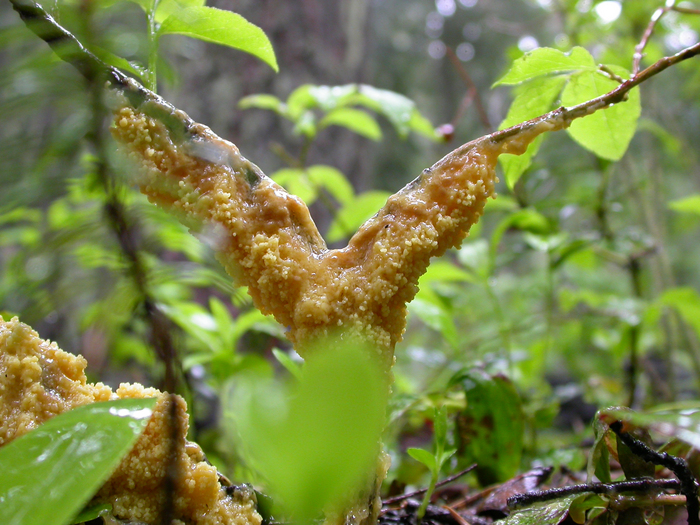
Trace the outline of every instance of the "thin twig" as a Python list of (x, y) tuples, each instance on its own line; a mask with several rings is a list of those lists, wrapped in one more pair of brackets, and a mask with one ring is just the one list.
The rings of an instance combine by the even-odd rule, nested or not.
[(624, 481), (606, 484), (602, 483), (592, 483), (582, 484), (540, 491), (533, 491), (509, 497), (507, 500), (508, 507), (513, 510), (539, 502), (548, 501), (561, 498), (575, 494), (591, 493), (600, 494), (617, 495), (626, 492), (647, 492), (660, 489), (679, 489), (680, 483), (676, 480), (643, 480)]
[(663, 466), (672, 472), (678, 479), (680, 483), (680, 491), (686, 498), (686, 502), (688, 513), (688, 525), (700, 525), (700, 503), (698, 499), (697, 483), (689, 467), (684, 459), (676, 457), (664, 452), (660, 453), (652, 449), (642, 442), (623, 430), (623, 425), (619, 420), (610, 424), (610, 429), (614, 431), (621, 441), (636, 455), (645, 460), (654, 464)]
[[(389, 505), (411, 498), (424, 494), (429, 489), (423, 488), (413, 492), (389, 498), (383, 500), (383, 505)], [(435, 488), (441, 487), (458, 479), (478, 466), (474, 464), (467, 468), (436, 483)]]
[(666, 3), (668, 4), (659, 8), (653, 13), (640, 41), (635, 48), (635, 52), (633, 56), (633, 76), (639, 72), (641, 60), (645, 57), (643, 52), (655, 30), (657, 24), (663, 16), (670, 11), (674, 11), (683, 14), (700, 15), (700, 9), (676, 6), (675, 1)]
[[(494, 129), (490, 122), (486, 111), (479, 95), (477, 87), (471, 78), (466, 69), (452, 48), (448, 46), (446, 48), (446, 53), (468, 90), (467, 97), (474, 100), (473, 101), (482, 124), (488, 133), (489, 132)], [(455, 116), (455, 120), (451, 124), (456, 127), (456, 124), (459, 119)], [(458, 113), (460, 119), (462, 114)], [(463, 113), (464, 109), (460, 111)]]

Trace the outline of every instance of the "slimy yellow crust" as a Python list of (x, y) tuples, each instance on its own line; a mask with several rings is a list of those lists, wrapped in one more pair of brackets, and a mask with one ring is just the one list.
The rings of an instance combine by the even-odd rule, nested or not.
[(188, 426), (188, 417), (184, 400), (141, 385), (123, 384), (114, 392), (104, 384), (87, 384), (85, 373), (86, 359), (60, 350), (56, 344), (42, 340), (34, 330), (14, 318), (6, 323), (0, 316), (0, 447), (30, 431), (51, 417), (76, 407), (99, 401), (129, 398), (158, 398), (153, 414), (137, 443), (94, 499), (93, 503), (111, 503), (113, 515), (121, 519), (155, 525), (160, 523), (162, 510), (165, 503), (164, 482), (168, 460), (171, 456), (170, 399), (176, 399), (176, 423), (181, 441), (176, 444), (176, 465), (178, 470), (174, 490), (174, 518), (189, 525), (260, 525), (262, 520), (257, 512), (254, 493), (243, 489), (230, 497), (221, 485), (216, 469), (204, 461), (204, 454), (199, 446), (184, 440)]

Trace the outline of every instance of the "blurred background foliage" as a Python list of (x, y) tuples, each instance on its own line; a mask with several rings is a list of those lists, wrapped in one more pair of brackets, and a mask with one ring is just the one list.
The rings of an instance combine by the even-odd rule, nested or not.
[[(565, 465), (578, 470), (586, 461), (579, 443), (593, 435), (588, 423), (597, 408), (614, 404), (643, 408), (697, 398), (700, 385), (700, 109), (698, 60), (693, 58), (642, 85), (642, 117), (627, 154), (616, 164), (595, 157), (561, 133), (547, 138), (533, 164), (512, 190), (501, 184), (498, 196), (460, 249), (452, 250), (430, 267), (412, 304), (405, 339), (398, 347), (386, 440), (393, 462), (389, 482), (418, 483), (428, 470), (404, 453), (408, 447), (429, 447), (434, 409), (447, 406), (450, 432), (446, 444), (459, 449), (443, 469), (466, 465), (477, 451), (490, 459), (476, 477), (485, 483), (501, 480), (530, 465)], [(632, 54), (659, 1), (571, 0), (214, 0), (210, 5), (237, 12), (263, 29), (275, 47), (279, 74), (252, 56), (183, 36), (167, 35), (160, 41), (159, 91), (166, 99), (235, 144), (256, 164), (309, 202), (316, 222), (333, 246), (341, 246), (360, 221), (378, 209), (384, 200), (457, 145), (496, 129), (507, 113), (513, 90), (490, 87), (518, 56), (541, 45), (567, 51), (574, 45), (585, 46), (599, 62), (631, 68)], [(93, 105), (91, 87), (26, 28), (7, 1), (0, 4), (0, 309), (5, 317), (15, 315), (64, 349), (87, 356), (90, 377), (114, 386), (125, 380), (157, 385), (164, 372), (149, 343), (149, 326), (130, 265), (104, 210), (110, 198), (101, 182), (100, 165), (108, 158), (115, 180), (113, 194), (122, 202), (147, 277), (149, 292), (169, 319), (186, 382), (182, 392), (192, 405), (192, 437), (201, 442), (211, 460), (234, 479), (255, 479), (231, 446), (219, 416), (240, 376), (285, 374), (299, 366), (282, 328), (254, 308), (244, 289), (234, 287), (206, 243), (150, 203), (128, 183), (128, 169), (109, 143), (102, 147), (93, 138), (108, 125)], [(143, 65), (148, 61), (147, 25), (142, 9), (132, 2), (108, 0), (59, 0), (43, 5), (87, 45)], [(284, 113), (292, 93), (308, 95), (309, 85), (342, 86), (351, 82), (395, 92), (416, 103), (409, 132), (392, 122), (392, 110), (366, 101), (332, 117), (332, 108), (307, 107), (306, 120)], [(698, 41), (700, 17), (670, 13), (656, 29), (643, 65)], [(504, 456), (496, 445), (516, 433), (520, 437)], [(510, 415), (491, 428), (483, 418), (495, 411)]]

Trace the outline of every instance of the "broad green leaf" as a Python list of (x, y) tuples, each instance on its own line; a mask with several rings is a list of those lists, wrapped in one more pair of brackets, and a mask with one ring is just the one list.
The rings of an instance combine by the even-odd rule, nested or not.
[(668, 205), (669, 208), (677, 212), (694, 214), (696, 215), (700, 215), (700, 194), (694, 194), (687, 197), (682, 198), (671, 201)]
[[(544, 78), (538, 78), (516, 87), (516, 96), (509, 109), (508, 114), (498, 129), (505, 129), (548, 112), (562, 89), (567, 79), (564, 75)], [(532, 157), (536, 154), (545, 135), (539, 135), (528, 147), (525, 153), (519, 156), (508, 154), (500, 155), (499, 160), (502, 164), (507, 184), (511, 189), (525, 170), (530, 166)]]
[(316, 104), (324, 111), (329, 112), (346, 104), (352, 98), (350, 97), (358, 92), (358, 84), (349, 84), (341, 86), (328, 86), (324, 85), (310, 86), (308, 93), (313, 99)]
[(312, 89), (319, 87), (308, 84), (297, 87), (290, 95), (289, 95), (286, 102), (288, 109), (289, 118), (295, 122), (306, 110), (311, 109), (317, 106), (318, 102), (312, 93)]
[(407, 452), (412, 458), (426, 466), (431, 472), (437, 470), (436, 458), (433, 454), (426, 450), (412, 447), (407, 449)]
[(574, 47), (569, 53), (564, 53), (558, 50), (544, 47), (531, 51), (514, 61), (510, 70), (500, 79), (494, 83), (492, 87), (503, 85), (514, 85), (540, 76), (575, 72), (580, 71), (595, 71), (597, 67), (593, 58), (588, 51), (581, 47)]
[(374, 472), (379, 440), (383, 428), (388, 388), (385, 375), (373, 358), (377, 349), (339, 334), (306, 348), (307, 356), (301, 379), (288, 392), (256, 381), (246, 387), (240, 385), (234, 403), (236, 407), (236, 424), (242, 443), (248, 450), (248, 459), (267, 479), (270, 492), (294, 518), (303, 520), (315, 518), (327, 506), (355, 492), (369, 472)]
[(409, 304), (408, 309), (410, 313), (416, 315), (428, 326), (440, 334), (452, 347), (457, 348), (459, 341), (458, 332), (452, 314), (442, 305), (426, 300), (426, 295), (421, 295), (421, 297), (417, 297)]
[(521, 400), (512, 382), (505, 377), (500, 375), (490, 376), (478, 369), (460, 373), (452, 379), (450, 383), (461, 385), (466, 395), (467, 406), (458, 416), (456, 422), (456, 440), (459, 446), (459, 454), (461, 462), (467, 465), (477, 462), (476, 473), (481, 485), (487, 485), (509, 479), (515, 474), (520, 466), (523, 448), (525, 427)]
[(282, 115), (286, 113), (286, 105), (279, 99), (273, 95), (265, 94), (255, 94), (242, 98), (238, 104), (241, 109), (257, 108), (270, 110)]
[(333, 242), (338, 241), (353, 234), (361, 224), (378, 212), (378, 211), (386, 202), (391, 193), (381, 191), (370, 191), (361, 194), (354, 199), (348, 202), (337, 214), (330, 226), (327, 235), (328, 242)]
[(145, 427), (152, 413), (156, 399), (129, 399), (85, 405), (52, 418), (36, 429), (0, 448), (0, 462), (3, 474), (0, 478), (0, 514), (5, 525), (64, 525), (69, 523), (96, 492), (131, 448)]
[(476, 282), (474, 275), (445, 260), (436, 260), (429, 265), (424, 275), (420, 276), (419, 286), (432, 282)]
[(329, 193), (341, 204), (348, 204), (355, 196), (354, 189), (343, 173), (331, 166), (323, 165), (314, 165), (307, 168), (308, 179), (318, 188), (323, 188)]
[(303, 200), (308, 206), (315, 202), (318, 196), (318, 191), (315, 185), (313, 184), (304, 170), (296, 168), (284, 168), (277, 171), (270, 176), (273, 180), (282, 186), (288, 191)]
[(353, 103), (359, 104), (371, 109), (384, 116), (391, 122), (400, 137), (405, 138), (409, 133), (415, 107), (415, 103), (410, 99), (398, 93), (387, 90), (379, 89), (369, 85), (359, 85), (359, 94), (353, 98)]
[[(628, 100), (573, 121), (567, 132), (578, 143), (598, 156), (607, 160), (616, 161), (622, 157), (635, 133), (638, 119), (641, 113), (641, 107), (639, 89), (635, 88), (628, 93)], [(585, 71), (572, 76), (562, 93), (561, 101), (563, 105), (569, 107), (588, 101), (613, 90), (619, 85), (616, 81), (596, 71)], [(628, 76), (628, 72), (618, 66), (609, 66), (612, 71), (624, 78)]]
[(263, 31), (236, 13), (206, 6), (194, 6), (179, 10), (175, 10), (163, 22), (158, 32), (159, 37), (166, 34), (179, 34), (202, 40), (235, 48), (254, 55), (266, 63), (276, 71), (279, 70), (272, 45)]
[(333, 125), (345, 127), (356, 133), (372, 140), (377, 141), (383, 137), (379, 125), (374, 118), (364, 111), (346, 107), (342, 107), (333, 110), (323, 117), (319, 123), (319, 128), (322, 128)]
[(572, 502), (581, 495), (579, 494), (575, 494), (545, 503), (539, 503), (523, 509), (512, 512), (509, 516), (499, 522), (500, 525), (557, 525), (563, 522), (567, 516)]
[(155, 19), (157, 23), (162, 24), (168, 17), (176, 12), (192, 7), (200, 7), (205, 5), (206, 0), (159, 0), (155, 15)]

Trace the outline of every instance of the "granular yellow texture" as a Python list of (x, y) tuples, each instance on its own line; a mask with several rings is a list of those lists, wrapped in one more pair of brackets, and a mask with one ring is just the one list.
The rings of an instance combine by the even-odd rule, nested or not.
[[(116, 517), (155, 525), (159, 523), (165, 500), (165, 476), (169, 458), (175, 457), (173, 508), (173, 518), (189, 525), (260, 525), (262, 520), (257, 512), (254, 493), (246, 488), (231, 490), (230, 496), (220, 482), (217, 470), (205, 461), (200, 446), (184, 440), (188, 427), (188, 417), (184, 400), (141, 385), (122, 384), (115, 392), (101, 383), (91, 384), (86, 382), (84, 358), (60, 350), (56, 344), (41, 339), (35, 331), (15, 318), (6, 323), (0, 316), (0, 446), (30, 431), (51, 417), (76, 407), (94, 402), (128, 398), (158, 398), (153, 414), (139, 440), (95, 497), (94, 503), (111, 503)], [(170, 428), (171, 400), (175, 400), (176, 434)], [(182, 436), (173, 450), (171, 446), (172, 435)]]
[[(500, 153), (522, 153), (535, 136), (556, 126), (545, 121), (506, 140), (479, 139), (452, 152), (387, 201), (386, 205), (353, 236), (345, 249), (328, 250), (303, 202), (280, 187), (240, 154), (236, 146), (220, 138), (202, 124), (186, 123), (187, 132), (176, 137), (148, 105), (158, 105), (152, 101), (144, 108), (122, 107), (115, 112), (114, 136), (138, 168), (137, 182), (151, 201), (176, 214), (187, 225), (194, 228), (211, 227), (222, 232), (216, 251), (219, 259), (238, 285), (245, 285), (259, 310), (274, 317), (289, 330), (288, 336), (303, 357), (310, 342), (337, 328), (364, 336), (377, 347), (386, 371), (393, 365), (395, 344), (401, 339), (405, 327), (406, 306), (416, 294), (418, 279), (425, 271), (431, 259), (460, 244), (471, 226), (478, 220), (489, 197), (494, 196), (495, 166)], [(171, 111), (168, 119), (189, 122), (183, 112)]]
[[(431, 259), (460, 244), (472, 225), (477, 222), (489, 197), (495, 196), (495, 165), (501, 153), (521, 154), (538, 134), (567, 126), (563, 119), (546, 119), (514, 133), (505, 132), (473, 141), (453, 151), (399, 192), (389, 198), (385, 206), (359, 229), (344, 249), (328, 250), (304, 203), (272, 181), (240, 154), (237, 147), (156, 98), (134, 108), (125, 99), (116, 111), (112, 134), (137, 168), (137, 181), (142, 191), (153, 202), (174, 213), (186, 225), (196, 230), (211, 228), (215, 235), (217, 257), (238, 285), (245, 285), (258, 308), (288, 328), (288, 335), (300, 355), (305, 358), (318, 341), (334, 332), (349, 339), (360, 337), (376, 348), (378, 361), (389, 378), (395, 347), (405, 330), (407, 304), (415, 297), (419, 277), (425, 272)], [(381, 505), (378, 492), (386, 471), (386, 457), (378, 457), (376, 473), (345, 505), (345, 511), (328, 513), (326, 523), (375, 524)]]

